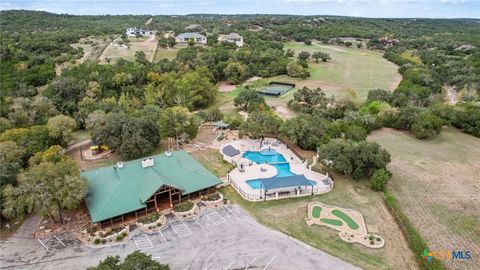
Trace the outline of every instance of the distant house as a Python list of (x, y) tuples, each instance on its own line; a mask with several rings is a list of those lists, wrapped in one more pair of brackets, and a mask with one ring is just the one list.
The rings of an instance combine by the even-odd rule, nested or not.
[(380, 43), (385, 47), (393, 47), (395, 45), (399, 44), (399, 40), (397, 39), (388, 38), (388, 36), (386, 36), (384, 37), (379, 39)]
[(150, 30), (134, 27), (132, 28), (127, 28), (126, 31), (126, 35), (130, 37), (136, 36), (139, 35), (150, 37), (155, 35), (156, 31)]
[(243, 37), (237, 33), (231, 33), (227, 35), (219, 35), (218, 40), (220, 42), (228, 42), (235, 43), (238, 47), (242, 47), (244, 45), (243, 41)]
[(86, 178), (88, 190), (86, 202), (92, 222), (104, 226), (110, 226), (136, 220), (140, 217), (152, 212), (158, 212), (172, 207), (186, 201), (198, 199), (203, 196), (216, 192), (216, 186), (223, 182), (186, 152), (182, 150), (158, 155), (152, 157), (125, 162), (119, 162), (114, 166), (109, 166), (81, 172), (81, 176)]
[(199, 31), (203, 29), (203, 27), (201, 25), (197, 24), (192, 24), (187, 26), (186, 25), (185, 30), (190, 31)]
[(201, 34), (197, 33), (183, 33), (179, 35), (175, 38), (175, 39), (177, 43), (186, 43), (190, 40), (192, 40), (196, 43), (201, 44), (206, 44), (207, 42), (207, 38)]

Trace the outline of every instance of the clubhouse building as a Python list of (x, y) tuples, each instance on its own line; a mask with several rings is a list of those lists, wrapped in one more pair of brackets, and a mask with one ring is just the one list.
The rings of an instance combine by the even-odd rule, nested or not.
[(193, 200), (212, 193), (216, 191), (216, 185), (223, 183), (206, 168), (184, 151), (181, 150), (126, 162), (119, 162), (115, 165), (82, 172), (81, 175), (87, 179), (88, 193), (86, 199), (87, 206), (93, 223), (96, 223), (102, 227), (112, 226), (128, 222), (132, 222), (149, 213), (162, 211), (188, 200)]

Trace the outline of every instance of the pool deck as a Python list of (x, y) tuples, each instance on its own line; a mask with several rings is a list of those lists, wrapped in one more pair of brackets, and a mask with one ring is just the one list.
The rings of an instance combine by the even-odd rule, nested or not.
[[(333, 182), (326, 176), (308, 169), (305, 163), (289, 149), (286, 145), (274, 138), (265, 138), (264, 143), (260, 148), (260, 140), (242, 139), (230, 142), (223, 145), (219, 149), (224, 159), (237, 167), (229, 173), (227, 178), (234, 188), (246, 199), (252, 201), (256, 201), (276, 199), (295, 196), (304, 196), (329, 192), (333, 186)], [(316, 185), (312, 187), (303, 188), (297, 191), (296, 194), (287, 194), (279, 192), (265, 196), (263, 189), (254, 189), (245, 182), (249, 180), (271, 178), (277, 175), (278, 171), (274, 166), (266, 164), (257, 164), (250, 160), (242, 157), (246, 151), (253, 151), (270, 150), (274, 150), (278, 153), (283, 155), (290, 165), (290, 171), (295, 174), (300, 175), (304, 175), (308, 180), (315, 181)], [(222, 148), (228, 145), (230, 145), (239, 150), (240, 154), (230, 157), (222, 153)], [(245, 171), (239, 171), (242, 164)]]

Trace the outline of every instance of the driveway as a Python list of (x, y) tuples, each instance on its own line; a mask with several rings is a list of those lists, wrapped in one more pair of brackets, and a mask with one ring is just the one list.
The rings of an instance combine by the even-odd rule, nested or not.
[(237, 205), (230, 205), (219, 209), (211, 209), (205, 214), (197, 219), (183, 222), (172, 220), (169, 226), (160, 233), (146, 235), (136, 230), (129, 235), (129, 240), (120, 245), (100, 248), (94, 248), (86, 247), (69, 235), (61, 235), (56, 238), (43, 239), (41, 244), (37, 239), (15, 236), (1, 243), (0, 269), (82, 269), (95, 265), (109, 255), (119, 255), (123, 257), (135, 250), (141, 250), (163, 263), (168, 263), (172, 269), (186, 270), (247, 269), (316, 269), (358, 269), (358, 268), (290, 237), (259, 224)]

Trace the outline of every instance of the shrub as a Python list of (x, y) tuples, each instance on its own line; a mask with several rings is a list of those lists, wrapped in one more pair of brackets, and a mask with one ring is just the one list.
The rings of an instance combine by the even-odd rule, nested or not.
[(205, 200), (210, 201), (215, 201), (220, 199), (220, 197), (219, 193), (215, 193), (213, 194), (212, 194), (205, 198)]
[(419, 139), (429, 139), (434, 137), (440, 134), (442, 127), (443, 123), (442, 119), (432, 114), (428, 113), (420, 113), (416, 118), (413, 123), (411, 127), (411, 132)]
[(96, 244), (96, 245), (101, 243), (101, 239), (99, 238), (95, 238), (94, 240), (94, 244)]
[(394, 216), (398, 217), (397, 221), (404, 230), (408, 240), (410, 248), (416, 256), (417, 260), (424, 269), (433, 269), (437, 270), (446, 269), (442, 262), (435, 258), (433, 258), (430, 262), (426, 262), (421, 256), (424, 249), (428, 247), (426, 243), (420, 234), (413, 226), (410, 222), (408, 218), (403, 212), (396, 198), (391, 194), (385, 191), (385, 201), (388, 206), (390, 211), (393, 211)]
[(174, 207), (173, 210), (176, 212), (186, 212), (192, 209), (194, 205), (194, 203), (190, 201), (186, 201)]
[(101, 242), (102, 244), (106, 244), (107, 240), (106, 239), (102, 239)]
[(379, 169), (375, 170), (371, 178), (370, 179), (370, 185), (372, 190), (377, 191), (384, 191), (385, 187), (385, 186), (388, 182), (391, 176), (391, 173), (387, 171), (388, 170), (381, 168), (383, 169)]

